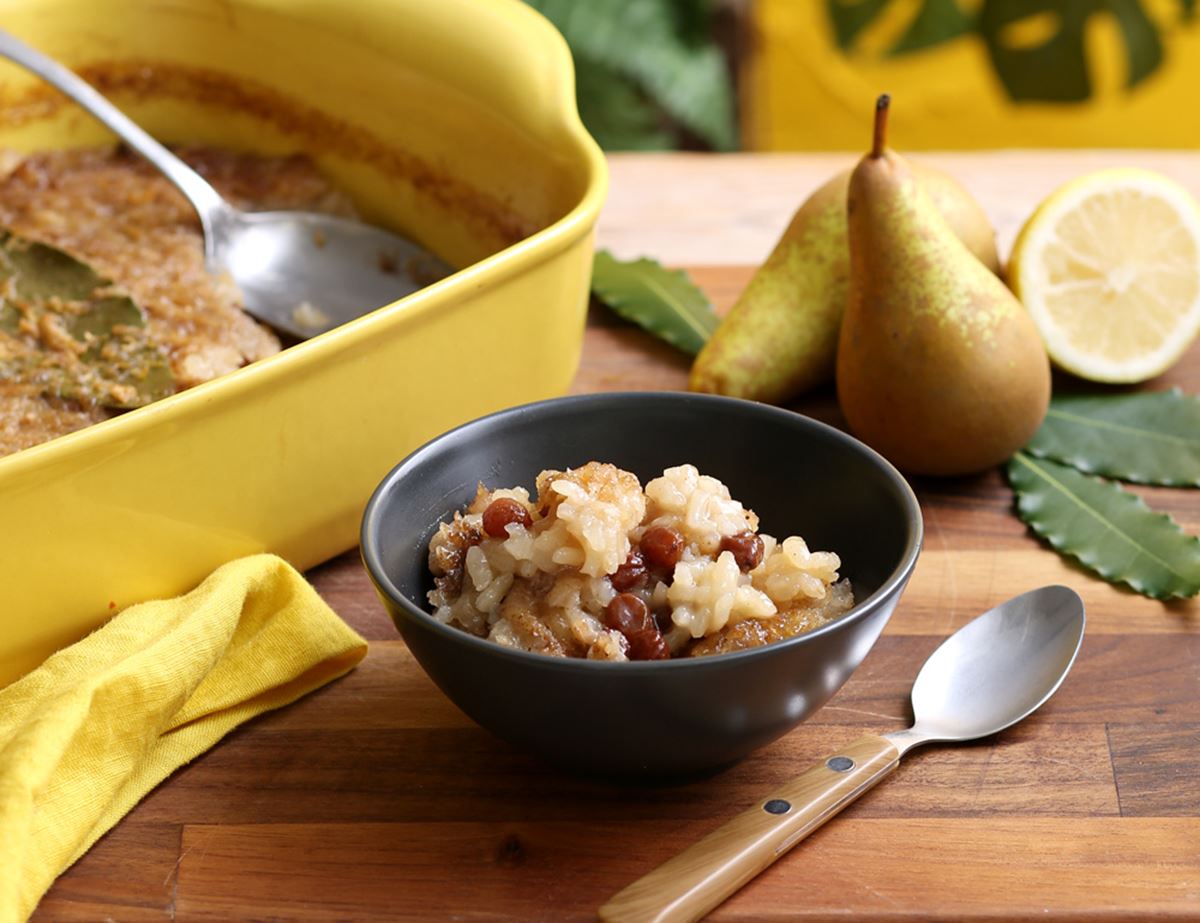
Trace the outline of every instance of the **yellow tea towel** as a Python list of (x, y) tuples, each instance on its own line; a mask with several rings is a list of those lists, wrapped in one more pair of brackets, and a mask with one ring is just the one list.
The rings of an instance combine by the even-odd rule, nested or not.
[(334, 614), (302, 576), (281, 559), (265, 553), (227, 563), (186, 596), (130, 606), (82, 641), (50, 657), (41, 667), (0, 691), (0, 923), (26, 919), (50, 884), (159, 782), (253, 716), (290, 703), (353, 668), (367, 652), (366, 643)]

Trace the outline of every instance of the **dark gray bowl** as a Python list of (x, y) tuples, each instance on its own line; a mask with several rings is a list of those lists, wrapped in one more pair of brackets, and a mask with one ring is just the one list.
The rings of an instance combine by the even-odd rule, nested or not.
[[(687, 775), (728, 765), (788, 731), (827, 701), (865, 657), (891, 615), (916, 563), (923, 533), (919, 504), (907, 483), (884, 458), (843, 432), (794, 413), (756, 403), (698, 394), (647, 392), (566, 397), (511, 409), (471, 422), (436, 439), (411, 454), (384, 478), (366, 507), (361, 535), (362, 557), (381, 598), (414, 656), (445, 694), (483, 727), (556, 763), (588, 772), (651, 775)], [(428, 613), (427, 543), (438, 524), (473, 499), (477, 484), (532, 487), (539, 470), (577, 466), (592, 460), (612, 462), (648, 480), (674, 464), (690, 463), (725, 482), (734, 497), (759, 514), (762, 530), (777, 536), (802, 535), (812, 548), (838, 552), (860, 602), (845, 617), (814, 632), (747, 652), (673, 661), (617, 663), (555, 658), (508, 649), (435, 621)]]

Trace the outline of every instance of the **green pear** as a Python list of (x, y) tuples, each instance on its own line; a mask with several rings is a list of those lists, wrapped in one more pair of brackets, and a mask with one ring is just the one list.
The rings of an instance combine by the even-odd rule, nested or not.
[[(798, 209), (777, 244), (695, 360), (688, 385), (692, 390), (779, 403), (833, 378), (839, 330), (849, 286), (849, 260), (847, 242), (846, 199), (851, 170), (844, 170), (814, 192)], [(994, 232), (982, 208), (956, 180), (937, 169), (914, 164), (916, 174), (934, 203), (963, 242), (994, 272), (1000, 271)]]
[(877, 104), (874, 144), (851, 175), (847, 201), (851, 283), (836, 356), (838, 401), (851, 431), (905, 471), (917, 474), (952, 475), (976, 472), (1000, 463), (1028, 441), (1046, 414), (1050, 391), (1049, 362), (1040, 336), (1028, 313), (999, 279), (970, 252), (941, 215), (904, 159), (884, 146), (889, 97), (882, 96)]

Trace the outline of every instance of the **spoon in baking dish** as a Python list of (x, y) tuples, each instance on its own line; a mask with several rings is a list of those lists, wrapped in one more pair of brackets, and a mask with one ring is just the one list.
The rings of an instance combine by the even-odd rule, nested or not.
[(882, 735), (868, 734), (839, 751), (614, 896), (598, 913), (603, 921), (692, 921), (710, 911), (800, 841), (894, 770), (904, 752), (923, 743), (969, 741), (1002, 731), (1031, 714), (1057, 690), (1074, 661), (1084, 636), (1085, 614), (1081, 597), (1065, 586), (1047, 586), (1017, 596), (979, 616), (949, 637), (926, 661), (916, 679), (911, 695), (915, 721), (911, 728)]
[(245, 311), (275, 328), (303, 340), (394, 301), (453, 272), (444, 263), (409, 240), (373, 226), (325, 214), (295, 211), (244, 212), (232, 206), (204, 179), (73, 72), (0, 29), (0, 54), (43, 78), (98, 119), (169, 179), (196, 209), (203, 227), (207, 268), (214, 273), (228, 272), (243, 294)]

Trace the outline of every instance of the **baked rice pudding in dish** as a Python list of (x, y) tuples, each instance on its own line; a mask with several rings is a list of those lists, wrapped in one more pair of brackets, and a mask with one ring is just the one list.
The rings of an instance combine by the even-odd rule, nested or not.
[(428, 562), (436, 587), (427, 594), (436, 619), (507, 647), (554, 656), (620, 661), (708, 655), (749, 649), (811, 631), (846, 613), (855, 604), (849, 580), (839, 579), (840, 557), (829, 551), (811, 551), (799, 535), (779, 540), (758, 532), (758, 517), (733, 498), (725, 484), (687, 464), (671, 467), (643, 487), (634, 473), (595, 460), (572, 470), (540, 472), (534, 499), (524, 487), (489, 489), (481, 484), (468, 508), (440, 526), (430, 542)]
[[(36, 244), (50, 245), (81, 261), (111, 283), (111, 293), (131, 298), (141, 316), (134, 358), (169, 370), (156, 398), (197, 385), (279, 352), (282, 344), (274, 332), (242, 311), (242, 295), (228, 275), (211, 275), (205, 266), (203, 231), (193, 206), (154, 167), (123, 147), (21, 153), (0, 149), (0, 229)], [(0, 259), (0, 457), (85, 427), (147, 401), (112, 399), (112, 388), (95, 388), (86, 340), (78, 342), (61, 328), (86, 305), (58, 304), (52, 316), (23, 296), (7, 256)], [(354, 217), (353, 205), (303, 155), (266, 157), (217, 149), (187, 148), (176, 152), (235, 205), (248, 210), (303, 209)]]

